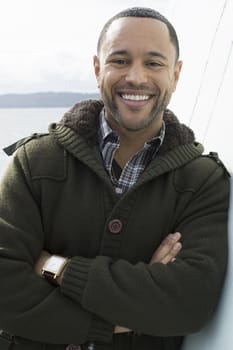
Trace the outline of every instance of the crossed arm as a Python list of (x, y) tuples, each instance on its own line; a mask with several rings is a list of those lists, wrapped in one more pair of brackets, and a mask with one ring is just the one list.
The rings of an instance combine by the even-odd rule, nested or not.
[[(158, 248), (154, 252), (150, 261), (150, 265), (157, 263), (167, 264), (175, 260), (177, 255), (182, 248), (182, 245), (180, 241), (181, 237), (181, 233), (175, 232), (174, 234), (170, 234), (163, 240)], [(51, 256), (48, 252), (43, 250), (36, 263), (35, 268), (35, 272), (40, 276), (42, 276), (41, 272), (43, 267), (45, 263)], [(131, 331), (130, 329), (120, 326), (116, 326), (113, 333), (123, 333)], [(58, 279), (58, 284), (61, 285), (64, 273), (66, 272), (64, 268), (62, 275)]]
[[(162, 241), (160, 245), (154, 252), (151, 259), (150, 264), (159, 263), (166, 264), (170, 262), (173, 262), (182, 247), (182, 245), (180, 241), (181, 237), (181, 233), (177, 232), (176, 233), (167, 235), (163, 241)], [(48, 253), (49, 252), (43, 250), (36, 263), (35, 267), (35, 271), (38, 275), (42, 276), (41, 272), (42, 268), (47, 260), (52, 255)], [(63, 273), (58, 280), (58, 283), (61, 284), (63, 275), (65, 271), (64, 269)]]
[[(112, 259), (106, 256), (98, 256), (94, 258), (82, 258), (82, 251), (76, 250), (64, 274), (60, 279), (61, 288), (55, 288), (39, 276), (45, 260), (49, 257), (48, 253), (43, 252), (36, 265), (37, 276), (34, 270), (35, 261), (43, 247), (54, 247), (50, 241), (45, 242), (44, 232), (50, 232), (51, 226), (56, 234), (56, 243), (64, 247), (64, 231), (71, 232), (67, 239), (73, 239), (72, 231), (58, 226), (64, 219), (58, 216), (65, 209), (65, 204), (59, 203), (56, 223), (51, 213), (54, 212), (56, 196), (50, 202), (50, 195), (58, 185), (51, 186), (51, 181), (32, 179), (25, 150), (21, 149), (3, 183), (0, 192), (0, 202), (1, 214), (0, 225), (1, 267), (0, 272), (2, 285), (1, 292), (1, 310), (0, 317), (1, 325), (11, 333), (26, 338), (47, 343), (82, 343), (94, 339), (105, 343), (110, 341), (113, 332), (122, 332), (126, 329), (114, 326), (121, 325), (147, 335), (156, 336), (182, 335), (199, 330), (210, 317), (222, 286), (227, 257), (227, 214), (228, 182), (221, 168), (217, 166), (215, 171), (188, 166), (188, 174), (201, 172), (199, 186), (191, 178), (190, 185), (194, 192), (185, 189), (189, 182), (183, 185), (183, 169), (177, 176), (177, 184), (184, 192), (178, 195), (183, 199), (174, 203), (174, 213), (171, 207), (173, 222), (168, 225), (181, 232), (183, 247), (176, 262), (172, 262), (180, 248), (179, 240), (180, 234), (167, 237), (152, 255), (154, 247), (148, 241), (147, 248), (151, 253), (151, 262), (150, 255), (143, 255), (150, 265), (143, 262), (131, 263), (124, 259)], [(164, 224), (156, 228), (157, 236), (163, 232)], [(44, 213), (37, 209), (39, 200)], [(59, 182), (63, 192), (66, 185)], [(56, 249), (56, 251), (71, 251), (68, 249)], [(43, 223), (40, 218), (43, 213)], [(207, 162), (208, 168), (212, 165)]]

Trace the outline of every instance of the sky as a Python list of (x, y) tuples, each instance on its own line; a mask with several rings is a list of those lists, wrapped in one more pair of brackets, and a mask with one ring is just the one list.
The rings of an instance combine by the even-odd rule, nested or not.
[(0, 0), (0, 40), (1, 44), (0, 65), (1, 74), (0, 87), (0, 93), (24, 91), (26, 92), (42, 90), (71, 91), (96, 91), (96, 86), (92, 66), (92, 58), (96, 51), (96, 44), (99, 33), (104, 23), (113, 15), (124, 8), (140, 5), (150, 7), (157, 3), (160, 10), (164, 10), (174, 1), (168, 0), (138, 1), (116, 0), (88, 0), (82, 1), (74, 0)]
[(172, 100), (170, 107), (178, 116), (180, 120), (193, 128), (199, 141), (204, 142), (207, 150), (217, 150), (224, 161), (233, 169), (233, 149), (232, 145), (233, 119), (233, 99), (231, 95), (233, 88), (233, 0), (92, 0), (19, 0), (0, 0), (0, 94), (11, 93), (22, 93), (44, 91), (69, 91), (90, 92), (97, 91), (92, 64), (92, 58), (96, 51), (96, 44), (100, 30), (105, 22), (113, 15), (119, 11), (128, 7), (139, 6), (152, 7), (163, 13), (174, 25), (179, 36), (183, 66), (180, 82)]

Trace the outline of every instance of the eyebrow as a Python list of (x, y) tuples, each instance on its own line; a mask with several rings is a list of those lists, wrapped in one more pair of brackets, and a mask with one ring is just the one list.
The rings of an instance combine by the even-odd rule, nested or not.
[(151, 51), (147, 53), (149, 56), (158, 57), (163, 58), (161, 59), (167, 60), (167, 57), (165, 55), (158, 51)]
[[(150, 51), (146, 53), (145, 56), (159, 57), (165, 60), (167, 60), (167, 57), (160, 52), (158, 51)], [(107, 56), (110, 57), (120, 55), (127, 55), (129, 54), (127, 50), (117, 50), (112, 52)]]
[(107, 56), (110, 57), (118, 55), (126, 55), (129, 53), (125, 50), (117, 50), (112, 52)]

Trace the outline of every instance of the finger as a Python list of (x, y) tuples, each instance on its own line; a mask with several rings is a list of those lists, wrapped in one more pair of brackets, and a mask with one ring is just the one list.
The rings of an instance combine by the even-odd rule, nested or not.
[(176, 257), (182, 248), (182, 244), (179, 242), (177, 242), (169, 252), (163, 259), (161, 259), (160, 263), (167, 264), (171, 262), (174, 262), (176, 259)]
[(168, 255), (175, 245), (180, 239), (181, 238), (181, 234), (178, 232), (177, 232), (173, 234), (170, 234), (162, 241), (160, 245), (155, 251), (152, 257), (151, 262), (152, 263), (156, 262), (160, 262)]
[(115, 333), (127, 333), (131, 332), (131, 330), (127, 328), (119, 326), (116, 326), (114, 332)]

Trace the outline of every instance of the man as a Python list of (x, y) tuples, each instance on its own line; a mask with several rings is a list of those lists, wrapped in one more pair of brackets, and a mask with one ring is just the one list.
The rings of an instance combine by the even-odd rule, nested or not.
[(21, 142), (3, 181), (0, 193), (0, 255), (1, 259), (0, 324), (3, 330), (2, 339), (6, 349), (64, 349), (140, 349), (173, 350), (181, 348), (182, 337), (201, 328), (213, 313), (224, 279), (227, 255), (227, 220), (229, 181), (226, 170), (215, 154), (203, 156), (203, 147), (195, 141), (192, 131), (181, 123), (167, 107), (178, 81), (182, 65), (179, 59), (179, 46), (174, 28), (162, 15), (150, 9), (134, 8), (123, 11), (108, 21), (100, 35), (97, 54), (94, 58), (94, 68), (103, 101), (83, 101), (72, 108), (58, 125), (51, 125), (49, 135), (39, 135)]

